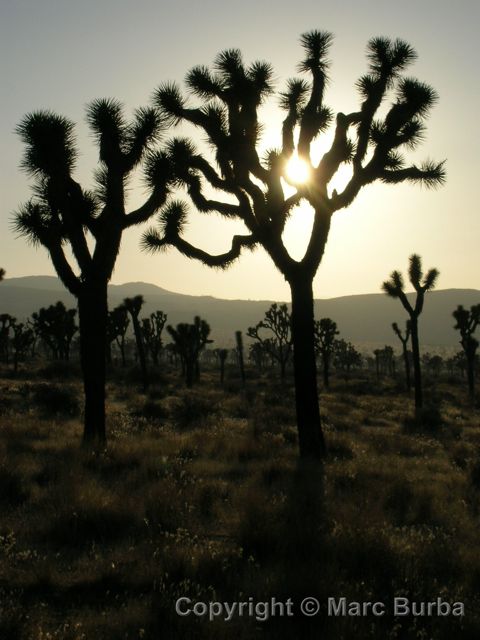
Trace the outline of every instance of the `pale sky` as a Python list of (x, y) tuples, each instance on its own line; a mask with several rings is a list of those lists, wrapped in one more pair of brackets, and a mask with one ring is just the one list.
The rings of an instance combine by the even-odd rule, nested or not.
[[(336, 111), (357, 110), (359, 99), (353, 84), (366, 71), (365, 46), (371, 36), (401, 37), (417, 49), (418, 59), (406, 74), (433, 85), (440, 97), (428, 120), (426, 141), (410, 156), (412, 161), (426, 159), (447, 160), (447, 185), (433, 192), (417, 186), (387, 186), (376, 183), (365, 188), (350, 207), (335, 214), (326, 252), (314, 283), (315, 296), (321, 298), (380, 291), (380, 284), (395, 267), (405, 271), (410, 253), (421, 254), (426, 268), (437, 267), (441, 273), (438, 288), (480, 288), (479, 268), (480, 214), (474, 194), (479, 175), (478, 116), (480, 109), (480, 86), (478, 77), (480, 6), (477, 1), (449, 2), (442, 0), (344, 2), (249, 0), (238, 3), (217, 0), (191, 1), (111, 0), (1, 0), (0, 59), (2, 93), (0, 127), (0, 264), (10, 277), (54, 273), (44, 248), (34, 249), (22, 239), (16, 239), (10, 228), (12, 212), (30, 196), (28, 177), (18, 169), (23, 149), (13, 130), (27, 112), (49, 108), (76, 122), (80, 157), (75, 177), (88, 188), (96, 161), (96, 149), (85, 123), (85, 104), (98, 97), (115, 97), (125, 104), (127, 115), (136, 107), (149, 104), (153, 90), (163, 81), (174, 80), (182, 83), (187, 71), (196, 64), (209, 65), (221, 49), (240, 48), (247, 63), (260, 58), (272, 63), (280, 92), (286, 79), (295, 75), (302, 53), (298, 37), (307, 30), (318, 29), (334, 32), (335, 39), (330, 56), (332, 62), (326, 103)], [(174, 249), (156, 256), (141, 254), (138, 243), (142, 229), (126, 231), (112, 282), (147, 281), (176, 292), (231, 298), (288, 300), (289, 288), (262, 249), (245, 254), (227, 272), (217, 272), (179, 255)], [(217, 219), (192, 212), (188, 237), (207, 250), (218, 251), (229, 248), (232, 228)], [(297, 257), (303, 245), (302, 230), (308, 226), (308, 211), (301, 212), (291, 221), (287, 245)], [(264, 110), (267, 146), (276, 140), (280, 123), (274, 99)], [(129, 196), (133, 208), (142, 201), (142, 188), (133, 186)]]

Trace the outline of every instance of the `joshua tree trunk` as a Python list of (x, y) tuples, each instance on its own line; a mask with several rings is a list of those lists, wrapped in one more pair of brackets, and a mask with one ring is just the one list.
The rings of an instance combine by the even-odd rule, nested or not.
[(243, 339), (241, 331), (236, 331), (235, 335), (236, 339), (237, 346), (238, 360), (239, 365), (242, 384), (245, 385), (246, 378), (245, 375), (244, 359), (243, 346)]
[(108, 309), (107, 300), (107, 281), (101, 282), (97, 279), (92, 282), (84, 282), (78, 298), (80, 333), (80, 353), (84, 382), (85, 403), (83, 444), (89, 446), (93, 444), (103, 445), (106, 439), (105, 430), (105, 393), (106, 371), (105, 359), (106, 345), (106, 333)]
[(294, 373), (296, 408), (300, 455), (303, 458), (321, 459), (325, 454), (325, 444), (321, 424), (317, 385), (317, 377), (314, 344), (314, 308), (312, 282), (310, 278), (301, 275), (289, 281), (292, 299), (292, 330), (294, 365)]
[(186, 359), (185, 366), (186, 385), (189, 389), (190, 388), (192, 387), (194, 383), (195, 371), (195, 365), (193, 359), (190, 357)]
[(408, 349), (406, 341), (402, 343), (404, 363), (405, 367), (406, 382), (407, 386), (407, 390), (410, 391), (411, 387), (410, 364), (408, 352)]
[(420, 356), (418, 332), (418, 322), (416, 317), (411, 318), (411, 330), (412, 352), (413, 356), (414, 378), (415, 400), (415, 411), (418, 412), (423, 406), (422, 382), (421, 377), (421, 371)]

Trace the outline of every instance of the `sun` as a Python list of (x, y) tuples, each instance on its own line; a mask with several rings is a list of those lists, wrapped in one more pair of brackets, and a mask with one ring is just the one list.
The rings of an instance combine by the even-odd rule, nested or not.
[(307, 162), (303, 160), (296, 155), (294, 155), (288, 162), (286, 168), (286, 176), (292, 183), (296, 184), (300, 184), (304, 183), (308, 181), (310, 177), (310, 168)]

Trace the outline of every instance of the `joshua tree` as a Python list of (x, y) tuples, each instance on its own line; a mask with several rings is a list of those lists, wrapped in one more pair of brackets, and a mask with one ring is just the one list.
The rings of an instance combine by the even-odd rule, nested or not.
[(408, 343), (410, 339), (411, 329), (410, 321), (407, 319), (406, 324), (405, 335), (403, 335), (397, 323), (394, 322), (392, 325), (393, 330), (401, 342), (402, 346), (402, 351), (404, 362), (406, 379), (407, 389), (409, 392), (411, 388), (410, 363), (408, 348)]
[(16, 321), (14, 317), (8, 314), (0, 314), (0, 356), (4, 362), (8, 364), (9, 360), (9, 342), (10, 330), (13, 326)]
[(107, 327), (107, 359), (110, 364), (111, 360), (111, 345), (113, 341), (115, 341), (120, 351), (123, 367), (126, 363), (125, 356), (125, 338), (128, 327), (130, 323), (128, 316), (128, 313), (124, 305), (120, 305), (108, 312)]
[(70, 348), (73, 337), (78, 330), (78, 328), (75, 323), (76, 309), (71, 309), (67, 310), (64, 304), (60, 300), (57, 303), (46, 308), (42, 307), (39, 311), (32, 314), (32, 318), (31, 325), (34, 331), (49, 348), (55, 360), (69, 360)]
[(354, 346), (353, 344), (342, 339), (338, 340), (335, 340), (334, 344), (335, 364), (338, 368), (346, 372), (347, 376), (348, 376), (352, 367), (360, 367), (362, 363), (362, 356)]
[[(284, 380), (288, 361), (291, 355), (292, 347), (291, 318), (286, 303), (280, 306), (274, 302), (266, 312), (263, 320), (258, 323), (255, 327), (249, 327), (247, 331), (247, 335), (261, 343), (274, 360), (279, 363), (280, 369), (281, 379)], [(270, 339), (262, 337), (260, 330), (266, 330), (271, 332)]]
[(314, 322), (315, 342), (315, 348), (317, 353), (321, 355), (322, 359), (324, 387), (329, 388), (329, 381), (330, 363), (335, 341), (335, 336), (339, 334), (336, 323), (329, 318), (323, 318)]
[(220, 384), (223, 385), (224, 383), (225, 367), (225, 363), (227, 359), (228, 355), (228, 350), (224, 348), (214, 349), (214, 352), (218, 360), (220, 372)]
[(139, 314), (144, 303), (144, 299), (142, 295), (138, 295), (132, 298), (125, 298), (123, 301), (123, 305), (131, 317), (133, 326), (138, 356), (142, 374), (142, 378), (143, 390), (146, 391), (148, 387), (148, 376), (147, 371), (145, 351), (142, 331), (139, 319)]
[[(120, 247), (124, 230), (149, 219), (165, 202), (169, 177), (169, 165), (165, 154), (150, 151), (164, 124), (155, 109), (138, 109), (131, 122), (126, 122), (121, 104), (114, 100), (104, 99), (92, 102), (87, 109), (87, 120), (99, 146), (99, 167), (95, 175), (97, 188), (94, 192), (83, 189), (73, 176), (77, 153), (72, 122), (49, 111), (35, 112), (24, 117), (16, 130), (26, 146), (22, 167), (35, 179), (34, 197), (19, 210), (15, 217), (15, 228), (36, 245), (41, 244), (47, 249), (58, 275), (67, 289), (78, 299), (80, 332), (80, 351), (85, 393), (84, 444), (105, 444), (105, 373), (106, 333), (108, 309), (107, 289)], [(142, 161), (149, 193), (143, 205), (130, 213), (126, 212), (125, 192), (129, 179)], [(72, 259), (67, 258), (64, 245), (71, 249)]]
[(460, 304), (453, 313), (456, 323), (454, 328), (460, 332), (461, 338), (460, 343), (464, 351), (467, 365), (467, 372), (469, 395), (472, 402), (474, 402), (475, 396), (475, 368), (476, 352), (480, 343), (473, 336), (477, 327), (480, 323), (480, 304), (471, 307), (470, 312)]
[(422, 384), (418, 328), (418, 319), (423, 310), (425, 294), (428, 291), (432, 290), (435, 286), (439, 273), (437, 269), (430, 269), (424, 277), (423, 273), (420, 255), (412, 254), (409, 259), (409, 279), (416, 292), (416, 298), (414, 306), (410, 303), (404, 290), (404, 283), (402, 274), (398, 271), (393, 271), (389, 280), (384, 282), (382, 286), (383, 291), (388, 295), (394, 298), (399, 298), (403, 306), (410, 317), (410, 324), (412, 347), (414, 375), (415, 397), (415, 407), (417, 415), (423, 404)]
[(168, 316), (162, 311), (158, 310), (151, 314), (149, 318), (142, 319), (142, 333), (145, 343), (145, 344), (154, 364), (158, 366), (159, 360), (159, 356), (162, 346), (162, 333)]
[(243, 385), (245, 385), (246, 378), (245, 374), (244, 357), (244, 349), (242, 332), (239, 330), (235, 332), (236, 346), (236, 354), (240, 371), (241, 380)]
[(4, 269), (2, 268), (0, 268), (0, 282), (3, 281), (4, 278), (6, 273)]
[(12, 341), (14, 357), (14, 369), (17, 373), (19, 361), (24, 359), (26, 354), (35, 338), (33, 329), (22, 323), (18, 323), (14, 322), (12, 325), (13, 335)]
[(171, 324), (166, 327), (174, 342), (177, 352), (180, 356), (185, 377), (187, 387), (192, 387), (196, 378), (195, 371), (200, 353), (207, 343), (213, 343), (208, 338), (210, 331), (210, 327), (206, 321), (196, 316), (193, 324), (179, 323), (175, 329)]
[[(363, 187), (376, 181), (392, 184), (411, 182), (433, 187), (444, 182), (443, 163), (426, 162), (420, 166), (407, 164), (401, 152), (417, 146), (424, 138), (424, 121), (436, 99), (436, 93), (426, 84), (400, 75), (417, 56), (413, 48), (403, 41), (377, 37), (369, 41), (367, 52), (369, 63), (367, 72), (357, 83), (361, 103), (357, 112), (337, 114), (332, 145), (315, 167), (310, 151), (315, 138), (327, 129), (334, 119), (323, 99), (328, 79), (328, 51), (333, 38), (330, 33), (313, 31), (302, 35), (301, 40), (305, 55), (298, 69), (310, 76), (310, 82), (298, 78), (289, 80), (285, 91), (278, 96), (284, 113), (281, 148), (269, 151), (261, 159), (259, 146), (262, 128), (258, 110), (273, 90), (273, 69), (262, 61), (245, 66), (240, 50), (226, 50), (217, 56), (212, 71), (202, 66), (193, 68), (187, 75), (188, 90), (200, 99), (200, 106), (191, 106), (175, 84), (165, 84), (156, 91), (155, 102), (172, 123), (190, 122), (205, 134), (215, 153), (216, 167), (200, 154), (189, 140), (174, 140), (169, 147), (178, 183), (185, 186), (194, 205), (200, 212), (213, 212), (244, 223), (248, 233), (233, 236), (231, 249), (220, 255), (210, 255), (183, 238), (188, 205), (178, 201), (170, 203), (162, 212), (160, 228), (144, 235), (144, 245), (153, 250), (172, 245), (185, 255), (217, 268), (231, 265), (243, 250), (262, 245), (289, 284), (292, 298), (292, 327), (297, 421), (301, 456), (319, 458), (325, 451), (318, 400), (314, 340), (313, 280), (323, 256), (333, 213), (349, 206)], [(299, 262), (290, 256), (282, 239), (285, 225), (293, 209), (304, 200), (314, 209), (314, 222), (305, 254)], [(353, 175), (340, 193), (330, 187), (331, 180), (344, 163), (350, 163)], [(288, 177), (287, 167), (297, 157), (303, 163), (305, 183)], [(211, 199), (206, 195), (206, 185), (227, 194), (229, 198), (222, 201)], [(384, 117), (378, 111), (393, 89), (396, 97)], [(293, 195), (285, 193), (283, 180), (291, 184)]]

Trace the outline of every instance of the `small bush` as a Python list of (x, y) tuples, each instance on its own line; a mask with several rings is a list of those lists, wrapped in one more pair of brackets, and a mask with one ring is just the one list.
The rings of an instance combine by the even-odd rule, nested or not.
[(403, 422), (404, 430), (408, 433), (420, 433), (435, 434), (439, 432), (444, 425), (444, 421), (438, 406), (434, 405), (429, 405), (419, 410), (415, 416), (406, 416)]
[(134, 414), (139, 415), (146, 418), (150, 420), (161, 421), (165, 420), (168, 416), (168, 412), (162, 404), (153, 400), (148, 399), (143, 405), (139, 411)]
[(61, 380), (79, 378), (81, 373), (78, 365), (67, 361), (52, 361), (37, 372), (39, 376), (48, 380)]
[(75, 388), (72, 386), (48, 383), (39, 383), (30, 386), (23, 390), (23, 392), (31, 403), (38, 408), (44, 416), (51, 416), (74, 417), (80, 415), (80, 402)]
[(0, 497), (0, 504), (6, 507), (16, 507), (26, 501), (29, 496), (28, 492), (24, 486), (20, 477), (16, 474), (8, 469), (6, 465), (2, 464), (0, 466), (0, 484), (1, 488)]
[(174, 422), (177, 428), (182, 429), (186, 429), (203, 425), (208, 418), (218, 413), (218, 404), (214, 398), (196, 391), (187, 391), (173, 407), (172, 416)]

